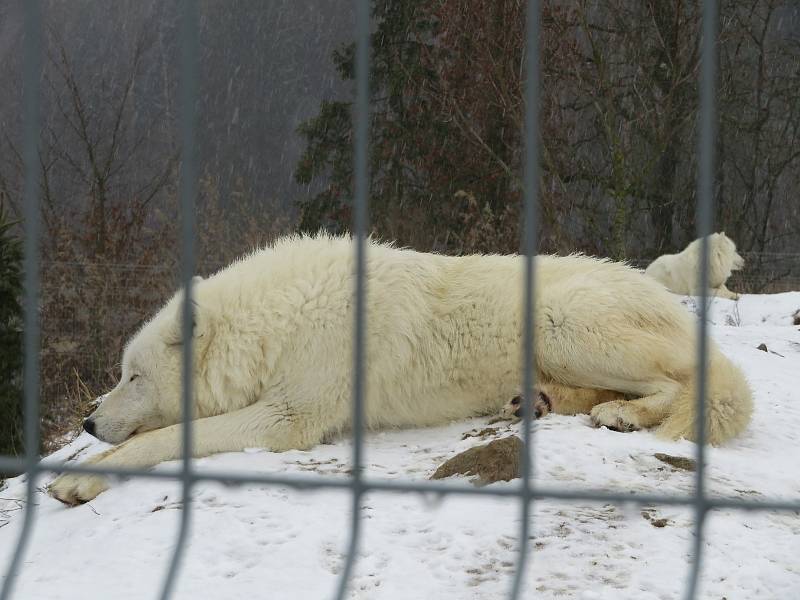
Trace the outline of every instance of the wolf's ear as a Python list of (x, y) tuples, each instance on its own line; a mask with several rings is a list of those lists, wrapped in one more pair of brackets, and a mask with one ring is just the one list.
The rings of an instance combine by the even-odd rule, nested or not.
[[(205, 337), (209, 330), (213, 319), (210, 310), (192, 297), (192, 323), (191, 328), (192, 336), (195, 341), (199, 338)], [(176, 295), (176, 312), (174, 317), (171, 321), (165, 335), (165, 343), (168, 345), (182, 345), (183, 341), (183, 336), (182, 319), (184, 307), (184, 297), (183, 290)], [(192, 287), (196, 286), (199, 282), (203, 280), (201, 276), (194, 276), (192, 282)]]

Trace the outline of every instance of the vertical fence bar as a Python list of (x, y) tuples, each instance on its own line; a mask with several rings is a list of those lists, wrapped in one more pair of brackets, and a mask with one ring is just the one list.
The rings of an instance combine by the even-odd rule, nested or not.
[(700, 293), (697, 364), (697, 427), (695, 507), (695, 533), (692, 551), (692, 566), (687, 583), (686, 600), (693, 600), (696, 595), (701, 563), (704, 525), (708, 509), (705, 487), (706, 398), (708, 369), (707, 310), (709, 236), (712, 230), (716, 132), (716, 108), (715, 103), (717, 68), (717, 32), (718, 8), (716, 0), (704, 0), (702, 7), (702, 36), (698, 154), (697, 213), (697, 234), (701, 239), (701, 257), (699, 277)]
[(179, 100), (179, 127), (181, 143), (180, 198), (182, 246), (181, 281), (184, 294), (181, 310), (182, 362), (181, 366), (182, 380), (182, 420), (181, 425), (182, 471), (181, 475), (183, 506), (175, 549), (163, 585), (160, 598), (166, 600), (171, 596), (187, 540), (191, 514), (191, 490), (193, 482), (192, 464), (193, 372), (192, 348), (193, 324), (192, 282), (194, 271), (194, 236), (195, 200), (197, 187), (196, 120), (196, 103), (198, 95), (198, 55), (199, 51), (198, 12), (196, 0), (182, 0), (180, 33), (181, 65)]
[(24, 186), (23, 190), (24, 216), (24, 371), (23, 375), (25, 468), (27, 475), (25, 514), (16, 549), (6, 572), (0, 600), (8, 600), (11, 596), (20, 565), (32, 532), (35, 515), (35, 499), (39, 452), (39, 357), (40, 327), (38, 310), (40, 281), (39, 276), (39, 164), (38, 160), (41, 58), (41, 6), (39, 0), (25, 0), (24, 5), (24, 57), (23, 66), (24, 106), (23, 139)]
[(353, 440), (352, 471), (352, 516), (350, 537), (347, 555), (336, 593), (337, 600), (343, 600), (348, 588), (349, 580), (355, 563), (360, 533), (360, 504), (364, 489), (362, 479), (362, 460), (364, 413), (364, 393), (365, 365), (366, 235), (368, 220), (369, 171), (368, 166), (369, 102), (370, 0), (358, 0), (356, 7), (356, 51), (355, 60), (356, 94), (353, 117), (354, 125), (354, 205), (353, 226), (355, 237), (355, 305), (353, 364), (352, 424)]
[(535, 382), (534, 323), (534, 288), (535, 282), (534, 261), (537, 245), (537, 219), (539, 164), (540, 32), (540, 0), (527, 0), (525, 67), (525, 93), (523, 189), (523, 215), (524, 219), (521, 249), (523, 255), (524, 273), (523, 309), (524, 313), (522, 354), (523, 412), (522, 430), (524, 444), (520, 460), (522, 480), (521, 503), (521, 519), (518, 558), (510, 596), (511, 600), (515, 600), (520, 597), (528, 554), (529, 521), (532, 502), (531, 482), (533, 469), (532, 450), (531, 417), (533, 406), (533, 387)]

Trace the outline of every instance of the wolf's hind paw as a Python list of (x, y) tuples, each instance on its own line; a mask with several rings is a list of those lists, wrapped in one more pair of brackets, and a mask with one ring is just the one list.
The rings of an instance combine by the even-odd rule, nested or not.
[[(550, 398), (547, 394), (540, 390), (534, 389), (534, 396), (532, 419), (539, 419), (549, 414), (552, 410), (552, 402)], [(501, 416), (507, 419), (517, 420), (522, 418), (523, 400), (522, 394), (514, 397), (501, 408)]]

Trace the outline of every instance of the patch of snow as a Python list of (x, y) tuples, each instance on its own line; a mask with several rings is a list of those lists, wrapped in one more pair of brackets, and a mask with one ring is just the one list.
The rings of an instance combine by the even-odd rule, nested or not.
[[(246, 485), (232, 487), (202, 481), (193, 490), (191, 533), (174, 598), (245, 598), (298, 599), (331, 597), (343, 565), (350, 527), (350, 494), (340, 490), (298, 492), (287, 488)], [(362, 503), (363, 534), (348, 599), (494, 599), (507, 595), (517, 559), (520, 506), (514, 499), (369, 493)], [(182, 506), (180, 484), (166, 480), (134, 479), (118, 483), (88, 505), (69, 509), (40, 492), (33, 534), (16, 587), (16, 598), (124, 600), (156, 597), (173, 550)], [(694, 515), (689, 508), (663, 506), (640, 507), (550, 500), (535, 502), (531, 517), (530, 559), (525, 570), (526, 597), (589, 600), (664, 600), (680, 597), (688, 574)], [(712, 302), (711, 333), (729, 356), (745, 370), (754, 390), (757, 405), (753, 420), (745, 434), (721, 448), (708, 448), (708, 493), (752, 499), (800, 499), (798, 468), (800, 416), (800, 328), (791, 325), (791, 314), (800, 307), (800, 293), (743, 297), (738, 303), (719, 299)], [(620, 433), (590, 427), (588, 416), (549, 416), (534, 424), (534, 483), (571, 489), (596, 488), (626, 492), (691, 493), (694, 473), (674, 469), (653, 457), (656, 452), (693, 457), (694, 443), (661, 441), (649, 432)], [(699, 598), (748, 600), (795, 598), (800, 590), (800, 516), (796, 513), (715, 510), (709, 516), (705, 530)], [(443, 460), (482, 441), (461, 434), (486, 427), (488, 419), (475, 419), (437, 428), (369, 433), (365, 458), (368, 477), (425, 480)], [(346, 439), (310, 450), (276, 454), (255, 449), (196, 460), (197, 469), (310, 474), (347, 478), (351, 447)], [(0, 533), (0, 568), (5, 569), (15, 547), (22, 521), (17, 499), (25, 499), (23, 477), (9, 480), (0, 500)], [(82, 459), (107, 447), (84, 434), (46, 460)], [(518, 425), (495, 424), (499, 436), (517, 432)], [(756, 349), (763, 342), (770, 351)]]
[[(737, 301), (721, 298), (707, 298), (709, 308), (708, 313), (709, 322), (722, 325), (737, 326), (789, 326), (793, 325), (793, 315), (800, 310), (800, 292), (787, 292), (775, 294), (744, 295)], [(681, 302), (697, 315), (699, 308), (699, 297), (687, 296)]]

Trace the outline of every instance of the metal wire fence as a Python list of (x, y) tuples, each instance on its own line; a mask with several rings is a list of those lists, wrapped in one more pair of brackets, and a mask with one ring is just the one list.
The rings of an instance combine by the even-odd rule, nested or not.
[[(345, 597), (356, 559), (361, 530), (361, 499), (370, 491), (506, 497), (519, 498), (521, 518), (518, 556), (509, 598), (520, 597), (531, 543), (528, 534), (532, 502), (543, 499), (646, 505), (651, 504), (691, 506), (695, 512), (695, 530), (685, 596), (689, 600), (696, 596), (702, 558), (704, 524), (709, 510), (722, 509), (800, 511), (800, 501), (754, 501), (738, 498), (708, 497), (705, 487), (705, 405), (707, 354), (706, 302), (700, 302), (698, 364), (696, 486), (693, 495), (629, 494), (596, 489), (568, 490), (534, 485), (532, 474), (533, 445), (530, 411), (525, 411), (522, 428), (525, 443), (521, 459), (522, 475), (519, 485), (494, 489), (437, 482), (393, 481), (365, 478), (361, 471), (364, 428), (365, 322), (365, 260), (368, 183), (370, 1), (358, 0), (356, 12), (356, 98), (354, 108), (354, 231), (356, 264), (352, 422), (352, 475), (349, 480), (278, 474), (241, 474), (194, 469), (192, 464), (191, 379), (191, 334), (194, 227), (194, 202), (197, 186), (195, 142), (195, 114), (198, 74), (198, 10), (196, 0), (182, 0), (180, 106), (180, 132), (183, 157), (180, 178), (182, 221), (182, 282), (186, 291), (183, 306), (182, 464), (179, 469), (150, 471), (40, 462), (39, 457), (39, 256), (39, 214), (37, 149), (39, 136), (39, 74), (42, 19), (39, 0), (25, 1), (24, 92), (26, 97), (24, 118), (25, 290), (24, 457), (0, 457), (0, 471), (24, 471), (27, 476), (27, 503), (17, 546), (6, 572), (0, 600), (10, 599), (36, 518), (36, 481), (45, 472), (175, 479), (182, 482), (184, 508), (174, 551), (159, 596), (163, 600), (171, 597), (185, 548), (192, 512), (192, 486), (201, 481), (288, 486), (300, 490), (331, 488), (351, 490), (352, 516), (347, 557), (334, 596), (339, 600)], [(540, 77), (539, 68), (540, 0), (527, 0), (525, 99), (524, 231), (521, 248), (524, 259), (523, 393), (529, 406), (534, 383), (533, 320), (534, 276), (533, 259), (536, 243)], [(712, 188), (714, 167), (717, 1), (707, 0), (703, 3), (702, 49), (697, 234), (705, 239), (712, 227)], [(701, 290), (705, 290), (708, 277), (708, 248), (706, 240), (702, 245)]]

